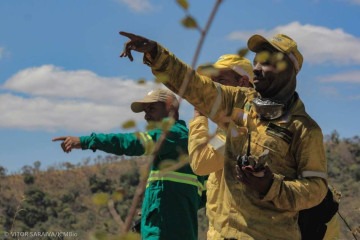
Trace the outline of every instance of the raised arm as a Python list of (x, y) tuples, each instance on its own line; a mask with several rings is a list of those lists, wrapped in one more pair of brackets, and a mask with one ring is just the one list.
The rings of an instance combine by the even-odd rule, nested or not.
[(225, 137), (224, 133), (219, 132), (213, 137), (209, 136), (208, 119), (203, 116), (197, 116), (189, 122), (189, 151), (190, 163), (191, 167), (196, 174), (201, 175), (207, 175), (213, 172), (223, 169), (224, 165), (224, 159)]
[[(246, 90), (240, 88), (224, 86), (214, 82), (209, 78), (199, 74), (169, 51), (156, 42), (134, 34), (123, 32), (119, 33), (131, 39), (125, 44), (123, 53), (119, 56), (127, 57), (131, 60), (133, 59), (131, 53), (132, 50), (139, 52), (144, 53), (144, 63), (150, 66), (154, 75), (163, 80), (165, 86), (185, 99), (198, 109), (213, 121), (220, 125), (227, 120), (226, 118), (230, 115), (235, 103), (240, 104), (245, 101)], [(187, 87), (183, 86), (187, 81)]]

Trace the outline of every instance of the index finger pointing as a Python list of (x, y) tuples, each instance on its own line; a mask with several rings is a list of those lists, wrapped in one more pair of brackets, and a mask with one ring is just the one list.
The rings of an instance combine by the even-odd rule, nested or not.
[(57, 137), (52, 139), (52, 141), (66, 141), (64, 140), (68, 137), (63, 136), (61, 137)]
[(134, 34), (122, 31), (120, 31), (119, 34), (127, 37), (131, 39), (134, 37), (136, 37), (136, 35)]

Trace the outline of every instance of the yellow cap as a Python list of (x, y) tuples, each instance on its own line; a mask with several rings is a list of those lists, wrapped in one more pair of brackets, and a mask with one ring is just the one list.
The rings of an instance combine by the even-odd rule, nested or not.
[(144, 103), (148, 103), (161, 102), (168, 103), (178, 108), (179, 104), (179, 103), (175, 95), (170, 91), (166, 89), (157, 89), (149, 92), (147, 94), (143, 99), (136, 101), (131, 103), (131, 110), (136, 113), (138, 113), (144, 111)]
[(246, 75), (247, 76), (248, 76), (251, 83), (253, 80), (253, 76), (254, 76), (252, 64), (249, 59), (240, 56), (236, 54), (226, 54), (221, 56), (220, 56), (218, 60), (214, 64), (210, 65), (203, 65), (199, 66), (198, 71), (201, 75), (202, 73), (202, 69), (205, 69), (211, 67), (218, 69), (231, 69), (236, 72), (242, 76)]
[(283, 34), (277, 34), (270, 39), (267, 39), (260, 35), (254, 34), (256, 35), (251, 36), (249, 39), (247, 44), (249, 49), (254, 52), (258, 52), (261, 51), (264, 44), (269, 44), (279, 51), (286, 54), (289, 57), (293, 64), (295, 68), (297, 73), (299, 72), (302, 66), (303, 62), (303, 57), (302, 55), (297, 48), (297, 43), (292, 39), (288, 36)]

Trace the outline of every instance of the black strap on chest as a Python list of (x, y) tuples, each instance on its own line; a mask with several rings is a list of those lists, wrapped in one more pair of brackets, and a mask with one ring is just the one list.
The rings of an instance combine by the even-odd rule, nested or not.
[(293, 133), (291, 131), (284, 127), (281, 127), (271, 122), (269, 122), (266, 129), (266, 133), (267, 133), (270, 135), (276, 136), (282, 139), (289, 144), (291, 143), (293, 137)]

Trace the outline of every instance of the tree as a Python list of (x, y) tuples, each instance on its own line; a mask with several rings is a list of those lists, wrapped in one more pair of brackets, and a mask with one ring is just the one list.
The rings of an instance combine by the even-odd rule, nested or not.
[(27, 185), (32, 184), (35, 182), (35, 176), (31, 174), (24, 174), (23, 177), (24, 183), (29, 184)]
[(32, 164), (34, 165), (34, 169), (36, 172), (40, 171), (41, 163), (40, 161), (36, 161)]
[(6, 176), (7, 170), (5, 167), (1, 166), (0, 167), (0, 177), (2, 177)]
[(331, 142), (335, 144), (339, 144), (339, 134), (335, 129), (331, 134), (330, 136)]

